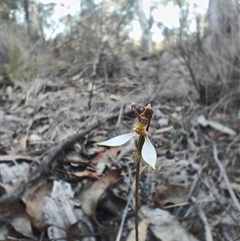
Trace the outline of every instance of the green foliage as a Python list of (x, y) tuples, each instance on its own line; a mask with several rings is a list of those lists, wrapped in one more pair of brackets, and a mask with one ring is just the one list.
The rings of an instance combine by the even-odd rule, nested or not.
[(1, 0), (0, 3), (0, 20), (9, 19), (10, 19), (10, 15), (11, 11), (17, 9), (17, 1), (13, 0)]
[(14, 81), (18, 79), (24, 78), (25, 79), (31, 79), (35, 77), (36, 77), (38, 67), (37, 67), (39, 63), (37, 57), (32, 56), (32, 57), (28, 55), (28, 57), (24, 56), (22, 50), (17, 46), (13, 44), (9, 44), (9, 58), (8, 73)]
[(1, 78), (0, 85), (1, 89), (4, 86), (10, 85), (13, 86), (14, 84), (13, 80), (11, 79), (5, 66), (4, 65), (0, 63), (0, 80)]
[(171, 126), (175, 126), (177, 124), (177, 120), (173, 118), (171, 118), (169, 122), (170, 127)]
[(178, 123), (176, 119), (172, 118), (171, 117), (169, 124), (169, 125), (174, 126), (174, 130), (173, 128), (168, 134), (168, 138), (172, 140), (178, 139), (183, 133), (183, 130), (177, 127), (177, 123)]
[(182, 129), (173, 129), (173, 131), (172, 129), (168, 135), (168, 138), (172, 140), (178, 139), (183, 133)]
[(22, 54), (20, 49), (15, 45), (10, 45), (9, 48), (9, 58), (10, 62), (9, 71), (12, 75), (14, 79), (15, 78), (22, 72), (23, 68)]

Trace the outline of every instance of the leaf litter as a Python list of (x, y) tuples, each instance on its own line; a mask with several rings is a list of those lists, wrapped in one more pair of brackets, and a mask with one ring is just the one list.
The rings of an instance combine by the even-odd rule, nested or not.
[(105, 176), (93, 183), (87, 190), (83, 191), (83, 192), (80, 198), (81, 202), (81, 206), (83, 210), (87, 215), (91, 217), (96, 221), (95, 212), (96, 207), (99, 199), (102, 195), (105, 190), (115, 184), (120, 180), (120, 175), (121, 171), (118, 169), (116, 169), (111, 171)]
[[(145, 62), (144, 68), (137, 72), (133, 64), (129, 64), (130, 71), (129, 76), (138, 76), (131, 79), (119, 78), (106, 82), (98, 76), (93, 84), (90, 77), (78, 79), (74, 74), (68, 80), (59, 77), (34, 79), (8, 91), (11, 95), (5, 97), (1, 110), (1, 140), (0, 144), (1, 186), (1, 237), (16, 239), (24, 238), (37, 239), (79, 239), (92, 241), (98, 239), (105, 241), (115, 240), (119, 230), (119, 223), (124, 222), (120, 234), (122, 240), (134, 240), (133, 210), (134, 204), (132, 196), (135, 171), (134, 154), (135, 141), (124, 147), (106, 149), (95, 144), (120, 134), (131, 132), (137, 122), (129, 109), (133, 100), (140, 108), (151, 102), (154, 112), (150, 134), (158, 155), (156, 171), (146, 168), (144, 162), (141, 170), (139, 192), (141, 221), (139, 225), (141, 232), (140, 240), (161, 240), (165, 241), (180, 240), (204, 240), (210, 236), (215, 240), (238, 240), (240, 233), (240, 216), (238, 208), (240, 195), (239, 136), (239, 120), (232, 114), (225, 114), (220, 107), (210, 110), (198, 104), (197, 98), (190, 103), (187, 94), (173, 85), (178, 77), (171, 68), (164, 67), (166, 72), (161, 76), (152, 76), (145, 81), (149, 68), (155, 68), (152, 63)], [(167, 85), (159, 85), (159, 82), (165, 83), (167, 78)], [(90, 90), (94, 93), (90, 100)], [(125, 208), (127, 215), (123, 216)]]

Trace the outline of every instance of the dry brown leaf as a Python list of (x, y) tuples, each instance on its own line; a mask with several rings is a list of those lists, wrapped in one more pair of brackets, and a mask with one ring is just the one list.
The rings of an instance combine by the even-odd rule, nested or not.
[(153, 200), (154, 204), (162, 208), (166, 207), (166, 205), (171, 205), (180, 204), (186, 201), (186, 200), (188, 193), (188, 189), (182, 186), (172, 185), (158, 185), (155, 190), (155, 194), (153, 198)]
[(93, 163), (93, 164), (101, 161), (105, 161), (109, 160), (109, 158), (110, 156), (114, 158), (116, 158), (118, 154), (121, 149), (121, 147), (114, 147), (106, 151), (100, 152), (99, 152), (97, 156), (90, 161)]
[(28, 136), (27, 135), (23, 137), (22, 137), (19, 142), (19, 144), (22, 150), (24, 151), (26, 149), (27, 145)]
[(224, 135), (219, 135), (218, 138), (217, 142), (218, 141), (230, 141), (234, 139), (234, 137), (233, 136), (229, 136), (222, 134)]
[(26, 211), (31, 218), (32, 221), (34, 226), (37, 228), (42, 229), (46, 228), (48, 225), (46, 222), (45, 224), (42, 213), (42, 208), (44, 204), (44, 198), (45, 196), (49, 196), (51, 193), (52, 188), (53, 184), (51, 183), (45, 183), (36, 190), (32, 197), (28, 199), (25, 201), (26, 207)]
[(60, 91), (62, 93), (60, 94), (70, 93), (74, 93), (75, 92), (75, 88), (71, 87), (67, 87), (65, 88)]
[(96, 239), (88, 238), (81, 238), (83, 239), (79, 238), (85, 236), (87, 237), (91, 231), (92, 233), (91, 226), (89, 228), (88, 222), (87, 224), (85, 220), (78, 220), (77, 222), (71, 225), (68, 229), (68, 240), (82, 240), (91, 241)]
[[(146, 239), (147, 230), (149, 223), (149, 219), (143, 219), (139, 224), (138, 226), (139, 234), (138, 236), (139, 240), (140, 241), (145, 241)], [(127, 239), (127, 241), (134, 241), (136, 240), (135, 233), (135, 229), (133, 229), (130, 233)]]
[(120, 177), (121, 170), (119, 169), (113, 169), (115, 170), (111, 170), (108, 174), (92, 184), (88, 189), (83, 192), (80, 198), (83, 211), (89, 216), (95, 219), (95, 210), (99, 199), (105, 190), (113, 185), (119, 181)]
[(169, 151), (169, 149), (163, 148), (161, 150), (160, 148), (157, 152), (159, 153), (157, 154), (164, 155)]
[[(236, 183), (230, 183), (230, 187), (235, 190), (235, 191), (240, 192), (240, 184)], [(229, 189), (228, 188), (225, 183), (221, 182), (219, 185), (220, 188), (225, 190)]]
[(86, 160), (79, 154), (75, 152), (71, 152), (67, 154), (66, 154), (64, 158), (64, 162), (69, 163), (74, 163), (78, 164), (79, 163), (84, 164), (88, 164), (89, 162), (90, 161)]
[(70, 80), (75, 81), (79, 79), (81, 77), (80, 74), (78, 74), (73, 76), (72, 76)]
[(95, 170), (98, 176), (101, 176), (103, 173), (106, 167), (106, 163), (102, 162), (98, 162), (95, 166)]
[(234, 139), (234, 136), (232, 136), (225, 134), (218, 133), (214, 131), (208, 131), (208, 135), (212, 140), (217, 141), (230, 141)]
[(0, 213), (0, 220), (6, 218), (11, 217), (17, 214), (25, 212), (24, 208), (23, 207), (23, 206), (18, 203), (15, 203), (11, 204), (1, 204)]
[(26, 186), (25, 190), (21, 198), (21, 199), (25, 204), (26, 202), (26, 201), (32, 198), (34, 194), (35, 193), (36, 193), (38, 189), (42, 186), (47, 184), (47, 181), (45, 177), (43, 176), (40, 177), (33, 181), (28, 182)]
[(99, 179), (99, 178), (97, 174), (97, 173), (87, 171), (83, 171), (81, 172), (77, 172), (73, 173), (74, 176), (79, 177), (88, 177), (94, 179)]

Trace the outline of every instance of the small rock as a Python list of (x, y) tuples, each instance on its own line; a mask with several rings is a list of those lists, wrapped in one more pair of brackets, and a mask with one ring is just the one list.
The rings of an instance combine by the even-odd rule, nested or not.
[(160, 118), (158, 121), (159, 126), (161, 127), (168, 126), (168, 122), (169, 122), (168, 118)]

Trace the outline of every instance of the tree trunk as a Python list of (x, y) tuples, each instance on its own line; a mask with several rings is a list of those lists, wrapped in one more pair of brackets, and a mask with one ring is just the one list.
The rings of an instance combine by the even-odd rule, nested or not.
[(28, 34), (30, 35), (31, 31), (31, 26), (29, 16), (29, 0), (23, 0), (23, 7), (25, 15), (25, 21), (27, 29)]
[(209, 4), (207, 16), (208, 25), (207, 29), (205, 33), (205, 37), (204, 47), (206, 51), (211, 57), (213, 61), (215, 71), (220, 79), (221, 79), (225, 85), (226, 81), (233, 70), (234, 64), (236, 62), (236, 58), (239, 58), (239, 53), (240, 48), (239, 43), (239, 4), (237, 0), (209, 0)]
[[(152, 40), (151, 27), (149, 23), (149, 20), (146, 15), (143, 9), (143, 0), (137, 0), (137, 11), (138, 17), (142, 32), (141, 43), (142, 50), (146, 53), (144, 54), (148, 54), (152, 52)], [(149, 10), (150, 12), (150, 9)]]

